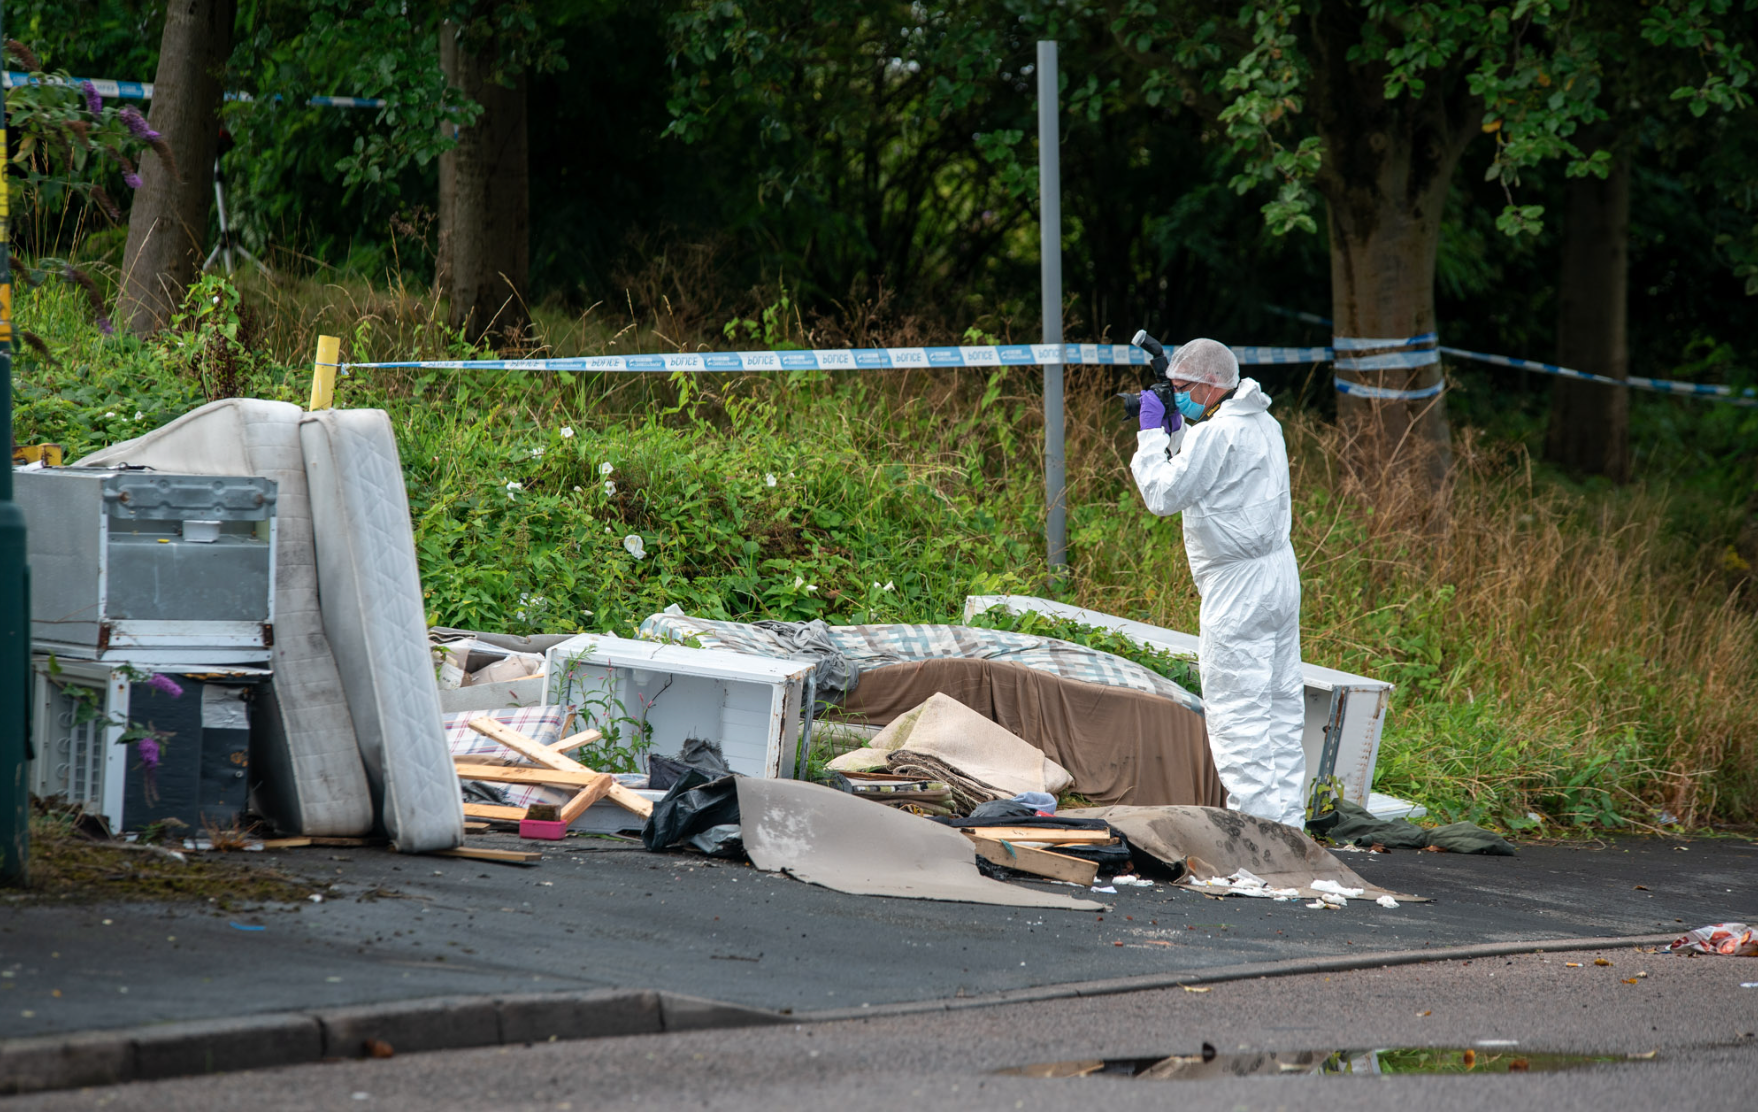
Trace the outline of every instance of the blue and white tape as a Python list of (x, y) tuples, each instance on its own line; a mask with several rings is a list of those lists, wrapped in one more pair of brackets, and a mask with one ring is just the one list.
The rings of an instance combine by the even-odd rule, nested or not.
[(1147, 353), (1130, 345), (1067, 344), (1063, 345), (1019, 345), (1010, 345), (683, 353), (521, 360), (427, 361), (341, 364), (344, 371), (350, 368), (495, 369), (567, 372), (656, 372), (697, 371), (710, 372), (891, 369), (1014, 366), (1051, 364), (1146, 365)]
[[(1014, 345), (682, 353), (519, 360), (446, 360), (339, 364), (344, 375), (351, 369), (522, 370), (542, 372), (710, 372), (913, 369), (1045, 365), (1147, 365), (1147, 353), (1130, 345), (1071, 344), (1057, 345)], [(1758, 405), (1754, 389), (1744, 389), (1738, 398), (1730, 387), (1634, 377), (1622, 381), (1539, 362), (1439, 346), (1425, 351), (1382, 354), (1419, 356), (1434, 363), (1437, 352), (1461, 358), (1650, 391), (1724, 401), (1741, 406)], [(1336, 358), (1334, 348), (1232, 347), (1241, 365), (1310, 364), (1336, 359), (1337, 369), (1381, 369), (1361, 364), (1378, 356)], [(1333, 379), (1339, 393), (1381, 401), (1425, 400), (1444, 392), (1444, 382), (1406, 391), (1338, 378)], [(1433, 333), (1401, 340), (1342, 338), (1344, 350), (1371, 350), (1382, 347), (1436, 342)]]
[[(1333, 337), (1334, 367), (1337, 372), (1352, 372), (1399, 370), (1414, 370), (1439, 365), (1438, 333), (1431, 331), (1419, 335), (1401, 338)], [(1353, 381), (1338, 374), (1334, 379), (1335, 388), (1345, 395), (1381, 401), (1416, 401), (1434, 397), (1444, 391), (1444, 381), (1412, 389), (1392, 388)]]
[(1726, 385), (1702, 384), (1634, 376), (1621, 380), (1542, 362), (1446, 347), (1441, 351), (1452, 356), (1490, 364), (1528, 370), (1610, 385), (1622, 385), (1655, 392), (1728, 401), (1732, 404), (1747, 406), (1758, 405), (1758, 389), (1745, 388), (1736, 396), (1734, 389)]
[[(564, 372), (654, 372), (695, 371), (722, 372), (794, 370), (842, 370), (1045, 365), (1147, 365), (1150, 359), (1142, 349), (1129, 345), (1099, 344), (1031, 345), (1014, 345), (666, 354), (582, 357), (526, 360), (421, 361), (341, 364), (344, 374), (350, 368), (465, 369), (500, 369)], [(1242, 365), (1318, 363), (1332, 358), (1329, 348), (1236, 347), (1231, 349)]]
[[(154, 85), (150, 83), (72, 77), (68, 79), (46, 77), (40, 83), (78, 87), (88, 81), (100, 97), (115, 99), (152, 100), (154, 95)], [(388, 103), (384, 99), (346, 96), (312, 96), (306, 102), (309, 106), (370, 109), (383, 107)], [(0, 77), (0, 82), (7, 88), (17, 88), (40, 82), (27, 73), (5, 71)], [(227, 92), (224, 99), (240, 102), (251, 102), (254, 98), (248, 93)]]

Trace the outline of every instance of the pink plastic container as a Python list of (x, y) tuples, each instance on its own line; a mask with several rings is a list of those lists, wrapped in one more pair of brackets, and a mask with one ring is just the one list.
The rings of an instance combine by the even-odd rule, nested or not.
[(562, 840), (565, 836), (568, 824), (560, 820), (543, 820), (523, 819), (520, 823), (519, 833), (521, 838), (545, 840)]

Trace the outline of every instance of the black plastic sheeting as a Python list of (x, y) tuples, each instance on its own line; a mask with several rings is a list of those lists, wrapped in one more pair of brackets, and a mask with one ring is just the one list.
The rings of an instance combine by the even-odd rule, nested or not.
[(652, 814), (643, 828), (642, 839), (646, 849), (657, 852), (687, 844), (712, 856), (731, 857), (743, 856), (739, 804), (734, 775), (713, 777), (694, 767), (687, 767), (661, 800), (655, 803)]

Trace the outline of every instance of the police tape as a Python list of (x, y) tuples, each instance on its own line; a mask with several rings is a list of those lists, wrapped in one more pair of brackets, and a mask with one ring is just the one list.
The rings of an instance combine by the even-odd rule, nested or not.
[(1745, 388), (1736, 393), (1734, 388), (1724, 385), (1692, 383), (1674, 380), (1664, 380), (1632, 375), (1622, 380), (1542, 362), (1442, 346), (1441, 351), (1454, 357), (1519, 369), (1533, 370), (1548, 374), (1611, 385), (1623, 385), (1647, 391), (1725, 401), (1739, 406), (1758, 406), (1758, 388)]
[[(351, 368), (485, 370), (495, 369), (562, 372), (649, 372), (704, 371), (709, 372), (947, 368), (1044, 365), (1146, 365), (1151, 361), (1143, 350), (1132, 345), (1104, 344), (1018, 345), (936, 347), (685, 353), (516, 360), (450, 360), (338, 364), (344, 374)], [(1329, 348), (1236, 347), (1231, 349), (1241, 365), (1306, 364), (1328, 361), (1332, 354)]]
[[(1587, 381), (1660, 393), (1722, 401), (1742, 407), (1758, 406), (1758, 389), (1745, 388), (1736, 393), (1732, 387), (1635, 376), (1618, 379), (1540, 361), (1498, 355), (1439, 345), (1437, 333), (1431, 332), (1404, 340), (1381, 340), (1333, 337), (1333, 351), (1325, 357), (1335, 359), (1336, 369), (1373, 370), (1420, 367), (1438, 362), (1438, 358), (1424, 359), (1420, 354), (1407, 352), (1389, 353), (1389, 357), (1335, 357), (1335, 351), (1355, 351), (1380, 347), (1399, 347), (1424, 345), (1437, 352), (1462, 359)], [(1333, 382), (1338, 392), (1380, 400), (1417, 400), (1435, 396), (1445, 388), (1443, 383), (1413, 390), (1398, 390), (1359, 383), (1336, 377)], [(1333, 319), (1268, 303), (1262, 307), (1272, 314), (1318, 326), (1331, 327)], [(1263, 349), (1309, 352), (1316, 349)]]
[[(154, 95), (154, 85), (150, 83), (74, 77), (64, 79), (52, 76), (39, 79), (27, 73), (4, 71), (0, 76), (0, 82), (6, 89), (19, 88), (34, 84), (45, 84), (78, 87), (89, 83), (98, 96), (113, 99), (151, 100)], [(306, 102), (309, 106), (348, 108), (382, 108), (388, 103), (385, 99), (344, 96), (312, 96)], [(254, 98), (248, 93), (227, 92), (224, 99), (240, 102), (251, 102)]]
[[(914, 369), (1047, 365), (1148, 365), (1147, 353), (1131, 345), (1092, 344), (1020, 345), (681, 353), (500, 360), (429, 360), (338, 364), (343, 375), (356, 369), (506, 370), (571, 373), (646, 373)], [(1437, 346), (1434, 332), (1404, 339), (1336, 338), (1336, 347), (1283, 348), (1269, 347), (1236, 347), (1231, 349), (1241, 365), (1310, 364), (1334, 361), (1338, 370), (1354, 371), (1417, 367), (1438, 363), (1440, 354), (1648, 391), (1718, 400), (1741, 406), (1758, 405), (1754, 390), (1746, 388), (1738, 398), (1730, 387), (1636, 377), (1619, 380), (1539, 362)], [(1375, 400), (1424, 400), (1444, 392), (1444, 381), (1407, 391), (1337, 377), (1333, 381), (1339, 393)], [(1415, 345), (1417, 349), (1338, 357), (1337, 349), (1355, 352)]]
[(475, 360), (344, 363), (339, 365), (344, 372), (354, 368), (489, 369), (567, 372), (657, 372), (700, 371), (711, 372), (989, 367), (1055, 364), (1094, 365), (1147, 365), (1147, 353), (1131, 345), (1093, 344), (1038, 345), (1009, 345), (682, 353), (519, 360)]

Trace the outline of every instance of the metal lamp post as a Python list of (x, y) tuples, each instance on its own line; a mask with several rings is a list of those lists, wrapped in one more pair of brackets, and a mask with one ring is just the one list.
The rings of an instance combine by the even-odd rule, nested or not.
[[(1042, 344), (1055, 346), (1060, 354), (1063, 338), (1061, 282), (1061, 234), (1058, 107), (1059, 100), (1058, 45), (1054, 40), (1037, 42), (1037, 79), (1039, 140)], [(1047, 555), (1052, 585), (1058, 584), (1066, 574), (1066, 488), (1064, 443), (1063, 364), (1059, 354), (1055, 362), (1044, 364), (1044, 392)]]
[[(13, 499), (11, 355), (12, 347), (12, 298), (10, 263), (9, 192), (6, 182), (0, 177), (0, 411), (6, 432), (7, 457), (0, 471), (0, 828), (0, 885), (24, 885), (28, 880), (28, 773), (30, 664), (29, 659), (29, 601), (24, 516)], [(5, 167), (8, 148), (4, 116), (4, 90), (0, 87), (0, 167)], [(3, 7), (0, 3), (0, 42), (4, 42)]]

